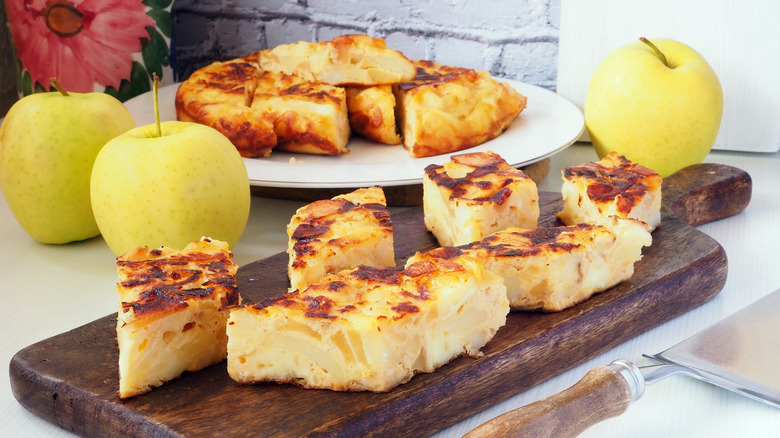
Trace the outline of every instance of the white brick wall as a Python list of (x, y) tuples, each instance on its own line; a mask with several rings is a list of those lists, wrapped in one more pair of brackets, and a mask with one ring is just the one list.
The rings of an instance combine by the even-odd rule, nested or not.
[(560, 0), (277, 0), (176, 0), (174, 6), (176, 21), (174, 38), (177, 75), (182, 79), (198, 68), (214, 60), (227, 59), (247, 54), (253, 51), (291, 42), (328, 40), (341, 34), (364, 33), (385, 39), (389, 47), (403, 52), (408, 58), (436, 60), (443, 63), (489, 71), (496, 76), (518, 80), (554, 90), (557, 70), (557, 52), (560, 16)]

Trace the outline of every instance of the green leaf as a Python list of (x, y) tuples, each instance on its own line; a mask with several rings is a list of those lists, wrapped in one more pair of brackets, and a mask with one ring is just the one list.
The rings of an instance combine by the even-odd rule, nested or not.
[(33, 91), (31, 78), (28, 71), (24, 70), (21, 74), (21, 80), (20, 80), (22, 95), (25, 96), (32, 94)]
[(143, 0), (143, 4), (150, 7), (150, 8), (157, 9), (165, 9), (169, 6), (171, 5), (173, 0)]
[(121, 100), (118, 95), (118, 93), (116, 89), (112, 86), (107, 86), (103, 92), (114, 97), (118, 99), (119, 100)]
[(152, 87), (152, 81), (149, 80), (149, 75), (144, 66), (137, 62), (134, 62), (131, 74), (131, 94), (128, 98), (134, 97), (141, 94), (151, 91)]
[(168, 47), (162, 35), (153, 27), (147, 26), (147, 30), (150, 36), (151, 40), (142, 39), (142, 48), (141, 52), (144, 64), (150, 77), (155, 72), (162, 81), (163, 77), (163, 66), (168, 66), (169, 58)]
[(173, 19), (172, 15), (169, 11), (158, 9), (152, 9), (147, 12), (147, 15), (151, 17), (155, 22), (159, 31), (166, 37), (170, 38), (172, 36), (173, 26)]
[(137, 96), (147, 92), (151, 90), (151, 83), (149, 79), (149, 76), (144, 66), (137, 62), (133, 62), (130, 80), (123, 79), (120, 83), (119, 91), (112, 86), (106, 87), (105, 92), (123, 102)]
[(35, 86), (33, 92), (36, 93), (46, 92), (50, 91), (50, 89), (36, 81), (35, 84)]

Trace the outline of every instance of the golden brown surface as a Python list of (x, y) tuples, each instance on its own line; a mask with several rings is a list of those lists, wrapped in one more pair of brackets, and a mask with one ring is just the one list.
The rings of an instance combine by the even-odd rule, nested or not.
[(481, 254), (484, 258), (487, 269), (503, 278), (512, 310), (524, 310), (561, 311), (587, 300), (593, 295), (630, 278), (634, 272), (634, 264), (642, 258), (642, 248), (651, 245), (652, 237), (646, 223), (636, 220), (613, 217), (603, 225), (585, 224), (557, 227), (539, 227), (531, 229), (507, 228), (470, 245), (469, 249)]
[(257, 53), (249, 56), (226, 62), (217, 62), (198, 70), (180, 84), (175, 98), (176, 113), (179, 120), (197, 122), (213, 127), (228, 137), (244, 157), (267, 157), (273, 149), (314, 154), (335, 155), (349, 152), (346, 147), (350, 135), (346, 106), (346, 95), (343, 88), (317, 83), (310, 83), (296, 76), (262, 71), (257, 64)]
[(245, 58), (223, 62), (217, 62), (196, 71), (186, 80), (181, 83), (176, 93), (175, 107), (178, 120), (201, 123), (216, 129), (227, 137), (244, 157), (259, 157), (268, 155), (277, 142), (273, 121), (251, 106), (258, 70), (256, 64)]
[(491, 151), (486, 152), (465, 153), (452, 156), (449, 162), (442, 165), (429, 164), (424, 171), (428, 178), (438, 186), (448, 191), (450, 199), (460, 198), (475, 203), (482, 203), (491, 202), (502, 203), (512, 194), (508, 186), (512, 183), (518, 181), (532, 181), (522, 171), (509, 165), (501, 156)]
[(390, 85), (379, 85), (364, 87), (346, 87), (347, 103), (350, 125), (353, 132), (359, 134), (368, 139), (390, 145), (397, 145), (401, 143), (401, 138), (398, 132), (395, 113), (396, 101)]
[(235, 275), (239, 266), (232, 263), (232, 253), (225, 247), (215, 247), (208, 238), (191, 244), (181, 251), (165, 247), (150, 249), (146, 247), (140, 247), (117, 258), (116, 264), (119, 280), (117, 286), (121, 299), (121, 319), (128, 323), (132, 319), (153, 318), (158, 314), (164, 314), (188, 306), (189, 301), (210, 297), (219, 296), (223, 307), (238, 304), (239, 298)]
[[(373, 318), (398, 320), (409, 314), (417, 312), (422, 303), (432, 298), (422, 290), (418, 290), (419, 286), (394, 267), (374, 267), (362, 265), (354, 269), (335, 274), (324, 281), (312, 284), (306, 288), (246, 306), (259, 310), (273, 306), (281, 306), (287, 310), (296, 312), (309, 319), (321, 318), (332, 319), (346, 318), (350, 312), (358, 312), (357, 303), (364, 303), (368, 297), (377, 306), (364, 309), (373, 313)], [(371, 292), (379, 288), (397, 288), (402, 284), (411, 287), (377, 295)], [(420, 275), (418, 269), (411, 271)]]
[(616, 200), (618, 204), (618, 210), (627, 213), (636, 205), (639, 199), (649, 190), (656, 190), (661, 186), (662, 178), (652, 170), (629, 161), (625, 157), (613, 152), (597, 162), (583, 164), (579, 166), (565, 168), (564, 173), (566, 177), (577, 176), (588, 178), (593, 180), (587, 189), (588, 196), (599, 204)]
[(347, 145), (350, 133), (346, 103), (345, 89), (325, 84), (304, 82), (294, 76), (276, 74), (265, 71), (258, 76), (258, 83), (252, 106), (259, 109), (273, 121), (275, 132), (279, 140), (275, 149), (291, 152), (325, 155), (338, 155), (348, 153)]
[(417, 76), (413, 80), (394, 85), (399, 117), (404, 146), (412, 157), (427, 157), (466, 149), (492, 139), (503, 133), (526, 106), (527, 98), (517, 92), (509, 85), (495, 80), (486, 72), (444, 65), (431, 61), (413, 61), (417, 67)]
[(431, 164), (424, 169), (423, 186), (423, 202), (426, 228), (433, 233), (441, 246), (457, 246), (479, 240), (494, 232), (510, 227), (532, 228), (536, 226), (539, 216), (538, 191), (535, 183), (520, 170), (512, 167), (499, 155), (489, 151), (457, 154), (442, 165)]
[(384, 39), (359, 34), (339, 36), (330, 41), (324, 41), (313, 43), (302, 41), (297, 43), (281, 45), (269, 50), (262, 51), (260, 55), (260, 64), (264, 70), (296, 75), (310, 82), (319, 82), (334, 85), (371, 85), (390, 84), (413, 79), (416, 72), (411, 62), (400, 52), (387, 48)]
[(616, 152), (612, 152), (598, 161), (569, 167), (562, 170), (564, 209), (556, 215), (566, 224), (571, 225), (582, 222), (596, 223), (611, 215), (642, 220), (654, 228), (660, 224), (661, 192), (662, 178), (657, 172), (632, 162)]
[(376, 266), (394, 266), (393, 227), (382, 188), (376, 186), (361, 189), (329, 199), (315, 201), (298, 209), (291, 219), (287, 229), (289, 239), (288, 248), (289, 261), (288, 272), (292, 289), (302, 289), (311, 283), (319, 280), (326, 275), (353, 268), (361, 264)]

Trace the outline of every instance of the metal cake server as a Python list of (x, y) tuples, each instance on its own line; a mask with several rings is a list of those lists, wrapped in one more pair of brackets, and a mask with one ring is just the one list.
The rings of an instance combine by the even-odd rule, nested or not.
[(780, 407), (780, 374), (776, 371), (780, 358), (780, 288), (701, 332), (658, 354), (645, 356), (655, 363), (640, 367), (628, 360), (616, 360), (609, 365), (595, 368), (569, 389), (545, 399), (503, 414), (485, 423), (468, 433), (465, 437), (574, 437), (597, 422), (623, 413), (631, 403), (643, 395), (646, 385), (653, 384), (673, 374), (682, 373), (735, 392), (775, 407)]

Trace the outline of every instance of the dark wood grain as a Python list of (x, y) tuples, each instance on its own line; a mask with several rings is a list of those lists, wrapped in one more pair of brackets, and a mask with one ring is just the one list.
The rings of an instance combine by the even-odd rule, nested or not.
[[(512, 313), (492, 341), (484, 347), (482, 358), (458, 358), (431, 374), (422, 374), (387, 393), (343, 393), (273, 384), (238, 385), (228, 377), (224, 363), (188, 374), (145, 395), (122, 402), (116, 395), (118, 385), (115, 316), (108, 316), (25, 348), (14, 355), (9, 368), (12, 392), (23, 406), (44, 419), (82, 436), (224, 437), (265, 436), (427, 436), (525, 390), (711, 299), (721, 290), (727, 275), (726, 254), (719, 244), (687, 223), (715, 220), (745, 208), (746, 202), (731, 208), (718, 207), (735, 199), (749, 200), (750, 178), (743, 171), (723, 166), (713, 175), (712, 168), (693, 166), (665, 183), (663, 223), (653, 234), (653, 245), (646, 249), (633, 277), (577, 306), (558, 313)], [(240, 268), (239, 283), (245, 302), (286, 291), (286, 255), (282, 253)], [(396, 252), (399, 263), (414, 252), (436, 245), (422, 223), (422, 209), (416, 208), (394, 215)], [(540, 193), (541, 225), (557, 225), (554, 214), (562, 208), (559, 194)], [(679, 202), (694, 193), (706, 193), (711, 202)]]
[(740, 169), (725, 165), (710, 163), (705, 163), (692, 166), (665, 179), (662, 190), (663, 196), (669, 198), (669, 202), (665, 203), (674, 215), (690, 225), (694, 226), (731, 216), (743, 210), (749, 204), (752, 193), (752, 180), (748, 174)]

